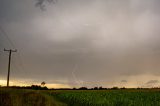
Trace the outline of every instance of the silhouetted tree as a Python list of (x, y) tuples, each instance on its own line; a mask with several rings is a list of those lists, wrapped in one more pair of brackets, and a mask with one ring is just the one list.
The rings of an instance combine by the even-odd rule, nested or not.
[(127, 89), (124, 87), (120, 88), (123, 89)]
[(95, 87), (92, 89), (97, 90), (98, 90), (98, 87)]
[(114, 88), (110, 88), (115, 90), (120, 88), (117, 87), (112, 87)]
[(42, 87), (38, 85), (33, 85), (32, 84), (31, 89), (38, 90), (48, 90), (48, 88), (46, 87)]
[(101, 86), (100, 85), (99, 90), (102, 90), (104, 88)]
[(87, 90), (89, 88), (85, 87), (80, 87), (79, 90)]
[(46, 83), (45, 82), (44, 80), (41, 84), (41, 86), (43, 86), (44, 87)]
[(35, 90), (40, 90), (41, 88), (41, 86), (36, 85), (32, 85), (31, 88)]
[(76, 88), (73, 88), (73, 90), (76, 90)]

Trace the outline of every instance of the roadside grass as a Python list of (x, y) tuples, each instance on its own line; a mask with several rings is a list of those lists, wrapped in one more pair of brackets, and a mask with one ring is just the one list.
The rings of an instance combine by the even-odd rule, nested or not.
[(41, 91), (22, 89), (5, 88), (0, 88), (0, 106), (67, 106), (67, 105), (59, 101), (58, 101), (52, 96), (47, 93), (47, 91)]

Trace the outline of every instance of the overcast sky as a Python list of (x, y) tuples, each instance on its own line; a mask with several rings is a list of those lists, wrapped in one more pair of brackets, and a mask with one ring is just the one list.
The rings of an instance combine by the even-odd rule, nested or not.
[[(11, 84), (15, 85), (18, 84), (38, 84), (45, 80), (48, 86), (57, 87), (74, 87), (85, 86), (90, 87), (97, 86), (110, 87), (114, 86), (137, 87), (145, 87), (160, 86), (160, 7), (160, 0), (59, 0), (54, 4), (45, 3), (46, 10), (42, 11), (39, 7), (35, 7), (36, 0), (0, 0), (0, 24), (1, 28), (0, 37), (0, 83), (1, 85), (5, 84), (7, 74), (8, 54), (7, 52), (3, 52), (3, 48), (10, 49), (17, 49), (18, 53), (13, 53), (12, 57), (11, 72)], [(5, 30), (6, 34), (3, 34)]]

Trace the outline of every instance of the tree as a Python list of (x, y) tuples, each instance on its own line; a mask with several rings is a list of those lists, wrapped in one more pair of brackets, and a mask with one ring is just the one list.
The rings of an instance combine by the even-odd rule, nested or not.
[(79, 90), (87, 90), (89, 88), (85, 87), (80, 87)]
[(41, 81), (41, 86), (43, 86), (44, 87), (46, 83), (43, 81), (42, 83)]
[(95, 87), (92, 89), (97, 90), (98, 90), (98, 87)]
[(100, 85), (99, 90), (105, 89), (101, 86)]
[(110, 88), (114, 90), (120, 89), (119, 88), (115, 86), (115, 87)]

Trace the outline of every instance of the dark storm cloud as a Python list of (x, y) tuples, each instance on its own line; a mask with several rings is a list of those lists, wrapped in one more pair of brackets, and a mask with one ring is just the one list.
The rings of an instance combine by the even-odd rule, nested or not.
[(159, 83), (159, 81), (157, 80), (151, 80), (146, 83), (147, 84), (152, 84)]
[[(42, 11), (35, 6), (36, 0), (1, 0), (0, 7), (0, 23), (7, 33), (7, 34), (18, 50), (18, 53), (13, 54), (12, 78), (23, 78), (36, 80), (43, 79), (52, 83), (66, 83), (72, 85), (80, 84), (87, 82), (113, 82), (112, 80), (116, 79), (118, 83), (120, 78), (126, 76), (126, 82), (132, 76), (149, 74), (152, 75), (159, 75), (160, 64), (160, 59), (159, 55), (160, 51), (160, 38), (159, 34), (160, 32), (159, 27), (160, 23), (159, 4), (160, 4), (159, 0), (100, 0), (60, 0), (52, 5), (46, 5), (47, 11)], [(5, 78), (5, 73), (7, 61), (7, 56), (0, 55), (0, 67), (1, 77)], [(5, 48), (14, 48), (5, 36), (0, 36), (1, 52), (5, 46)]]
[(149, 80), (149, 81), (145, 83), (142, 87), (158, 87), (159, 85), (159, 80)]

